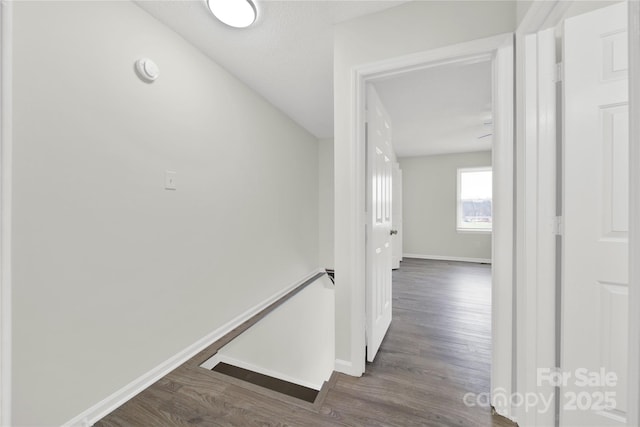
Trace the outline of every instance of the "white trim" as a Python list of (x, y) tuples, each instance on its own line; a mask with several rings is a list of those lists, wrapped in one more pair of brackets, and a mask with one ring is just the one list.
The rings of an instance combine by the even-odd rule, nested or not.
[[(555, 335), (557, 322), (555, 318), (556, 296), (556, 237), (560, 232), (561, 224), (556, 205), (556, 192), (558, 183), (557, 170), (557, 143), (556, 138), (557, 128), (556, 117), (557, 95), (556, 87), (557, 75), (555, 43), (555, 29), (551, 28), (538, 33), (538, 126), (537, 143), (533, 155), (536, 160), (534, 175), (536, 180), (537, 210), (533, 224), (536, 234), (536, 240), (526, 242), (530, 249), (526, 252), (535, 254), (536, 263), (531, 266), (536, 276), (534, 281), (535, 289), (528, 288), (532, 294), (529, 306), (532, 317), (532, 322), (536, 322), (536, 328), (532, 336), (535, 340), (535, 350), (529, 354), (535, 354), (535, 362), (530, 364), (527, 377), (528, 390), (543, 391), (537, 385), (537, 367), (556, 367), (556, 344)], [(556, 413), (540, 414), (532, 410), (535, 425), (553, 423)], [(554, 393), (550, 387), (547, 392)], [(535, 300), (535, 308), (531, 305)]]
[(516, 358), (515, 349), (515, 318), (516, 310), (514, 298), (515, 292), (514, 272), (515, 268), (514, 219), (514, 168), (514, 50), (514, 35), (510, 34), (495, 50), (493, 65), (493, 101), (494, 133), (492, 155), (493, 179), (492, 282), (492, 358), (491, 381), (491, 403), (497, 413), (512, 420), (514, 415), (511, 399), (505, 402), (504, 396), (511, 396), (514, 391)]
[[(350, 313), (351, 325), (351, 334), (350, 365), (348, 375), (361, 376), (365, 372), (366, 349), (366, 319), (365, 310), (366, 296), (365, 292), (366, 274), (366, 240), (365, 236), (366, 222), (366, 209), (365, 202), (366, 180), (365, 170), (366, 166), (365, 133), (366, 108), (365, 95), (365, 81), (359, 69), (354, 69), (351, 74), (352, 101), (351, 99), (352, 112), (350, 145), (353, 173), (350, 177), (350, 208), (349, 247), (353, 257), (349, 266), (349, 270), (345, 276), (338, 274), (336, 285), (343, 283), (351, 288), (351, 308)], [(340, 282), (342, 276), (349, 281)]]
[[(518, 214), (517, 277), (517, 335), (522, 338), (518, 340), (516, 390), (520, 393), (541, 393), (552, 396), (556, 390), (552, 387), (538, 387), (537, 368), (552, 368), (556, 366), (556, 315), (555, 311), (556, 291), (556, 237), (554, 231), (554, 220), (556, 216), (556, 125), (555, 39), (554, 28), (537, 33), (525, 35), (519, 41), (523, 55), (518, 62), (520, 73), (518, 98), (520, 109), (517, 145), (518, 149)], [(516, 420), (522, 425), (553, 425), (555, 416), (553, 408), (545, 413), (539, 413), (537, 408), (530, 408), (526, 411), (521, 406)]]
[(256, 365), (222, 354), (216, 354), (199, 366), (210, 371), (219, 363), (223, 363), (271, 377), (309, 388), (319, 391), (325, 382), (329, 380), (329, 378), (327, 378), (320, 384), (313, 383), (301, 380), (273, 370), (267, 369), (261, 366)]
[(338, 372), (348, 374), (352, 371), (353, 367), (352, 363), (350, 361), (346, 361), (341, 359), (336, 359), (335, 362), (335, 371)]
[(492, 230), (481, 229), (461, 228), (463, 229), (457, 228), (456, 231), (459, 234), (481, 234), (490, 235), (492, 232)]
[[(337, 286), (346, 286), (350, 291), (350, 311), (351, 347), (350, 356), (351, 368), (348, 373), (352, 375), (360, 375), (364, 372), (365, 348), (364, 338), (365, 326), (365, 246), (364, 231), (366, 222), (364, 200), (365, 155), (364, 151), (365, 83), (379, 78), (397, 75), (410, 71), (453, 63), (471, 63), (494, 60), (494, 89), (498, 86), (495, 99), (496, 119), (493, 156), (494, 178), (498, 169), (502, 168), (499, 176), (494, 181), (494, 199), (503, 201), (494, 204), (494, 229), (492, 236), (494, 242), (493, 287), (494, 303), (493, 338), (492, 388), (505, 390), (507, 396), (511, 396), (513, 355), (512, 312), (513, 194), (513, 33), (495, 36), (359, 66), (353, 68), (351, 78), (349, 158), (349, 172), (344, 181), (335, 183), (348, 188), (350, 203), (348, 207), (349, 225), (345, 234), (336, 239), (336, 245), (340, 245), (343, 239), (353, 256), (348, 262), (345, 271), (338, 271)], [(497, 408), (502, 415), (511, 416), (509, 408)], [(499, 219), (503, 225), (496, 225)], [(504, 177), (503, 181), (495, 181)]]
[[(535, 356), (527, 372), (528, 391), (543, 392), (542, 388), (537, 386), (537, 367), (555, 367), (556, 345), (555, 335), (556, 329), (555, 311), (556, 295), (556, 238), (559, 229), (556, 205), (557, 173), (556, 138), (557, 127), (556, 118), (556, 58), (554, 29), (550, 28), (538, 33), (538, 95), (538, 121), (537, 146), (532, 150), (535, 163), (533, 174), (536, 181), (536, 211), (531, 231), (526, 235), (525, 240), (528, 247), (527, 254), (535, 254), (535, 263), (524, 268), (527, 272), (533, 270), (535, 290), (528, 286), (531, 298), (528, 302), (528, 310), (525, 316), (530, 312), (532, 321), (536, 325), (531, 338), (535, 339), (534, 348), (525, 348), (524, 351)], [(540, 414), (536, 411), (531, 411), (534, 418), (533, 425), (553, 424), (555, 416), (552, 410), (549, 414)], [(536, 234), (535, 240), (529, 241), (534, 229)], [(554, 392), (548, 387), (547, 392)], [(526, 194), (531, 194), (527, 188)], [(527, 259), (534, 258), (527, 255)]]
[(11, 371), (12, 312), (11, 255), (11, 229), (12, 147), (12, 2), (2, 1), (0, 5), (0, 28), (1, 32), (0, 63), (0, 197), (0, 365), (0, 425), (11, 425), (11, 392), (12, 388)]
[(640, 425), (640, 277), (640, 121), (633, 119), (640, 115), (640, 57), (640, 3), (636, 1), (629, 1), (629, 94), (630, 134), (630, 216), (629, 256), (630, 274), (629, 299), (629, 365), (628, 369), (629, 383), (627, 417), (627, 425), (632, 426)]
[(533, 33), (554, 27), (560, 23), (566, 12), (573, 2), (573, 0), (547, 0), (543, 1), (533, 1), (530, 6), (525, 16), (518, 26), (516, 33), (518, 35), (524, 35)]
[(435, 255), (413, 254), (406, 253), (402, 255), (405, 258), (411, 258), (431, 260), (453, 261), (462, 262), (490, 264), (491, 264), (493, 260), (482, 258), (463, 257), (445, 256)]
[(497, 47), (502, 45), (507, 37), (512, 38), (512, 33), (508, 33), (471, 41), (399, 57), (360, 66), (353, 70), (357, 76), (366, 80), (387, 78), (403, 74), (407, 72), (430, 68), (443, 65), (457, 63), (473, 63), (487, 61), (491, 59)]
[(67, 422), (62, 425), (72, 427), (79, 426), (83, 427), (92, 425), (172, 371), (210, 345), (296, 288), (319, 273), (325, 273), (324, 269), (317, 269), (303, 278), (290, 285), (226, 323), (154, 368)]
[[(517, 226), (516, 269), (516, 331), (517, 341), (514, 391), (523, 395), (532, 392), (549, 394), (556, 390), (537, 387), (536, 374), (538, 367), (555, 367), (556, 333), (555, 293), (556, 251), (553, 230), (556, 203), (555, 114), (556, 105), (555, 94), (555, 42), (554, 29), (562, 20), (572, 1), (558, 0), (533, 2), (516, 33), (516, 67), (517, 71), (516, 90), (517, 132), (516, 139)], [(525, 412), (522, 407), (514, 416), (519, 425), (554, 425), (555, 410), (544, 414), (537, 413), (537, 407)]]

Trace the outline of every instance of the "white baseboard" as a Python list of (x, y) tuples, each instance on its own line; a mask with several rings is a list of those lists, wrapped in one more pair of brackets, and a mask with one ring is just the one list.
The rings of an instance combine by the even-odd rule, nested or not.
[(349, 375), (353, 375), (352, 371), (353, 367), (352, 363), (353, 362), (340, 359), (336, 359), (335, 362), (335, 371)]
[(133, 381), (64, 424), (63, 427), (87, 427), (91, 426), (129, 400), (210, 345), (296, 288), (319, 273), (325, 273), (324, 269), (318, 269), (309, 274), (273, 295), (215, 330), (167, 360)]
[(405, 253), (402, 257), (409, 258), (428, 259), (433, 260), (456, 261), (465, 262), (478, 263), (482, 263), (491, 264), (493, 260), (489, 259), (480, 258), (460, 257), (445, 256), (431, 255), (413, 254), (409, 254)]

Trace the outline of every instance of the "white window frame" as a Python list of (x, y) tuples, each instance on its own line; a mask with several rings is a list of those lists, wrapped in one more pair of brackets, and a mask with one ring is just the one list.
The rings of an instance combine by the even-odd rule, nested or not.
[[(456, 230), (458, 233), (491, 234), (493, 230), (493, 220), (492, 222), (491, 229), (484, 229), (466, 228), (461, 226), (462, 209), (461, 192), (461, 179), (462, 173), (477, 172), (486, 172), (488, 171), (492, 173), (492, 180), (493, 178), (493, 170), (492, 166), (483, 166), (481, 167), (469, 167), (457, 168), (457, 182), (456, 205)], [(493, 195), (492, 197), (492, 219), (493, 217)]]

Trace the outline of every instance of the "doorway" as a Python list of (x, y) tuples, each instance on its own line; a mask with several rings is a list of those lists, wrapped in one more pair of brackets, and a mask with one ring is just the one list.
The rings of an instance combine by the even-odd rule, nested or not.
[[(448, 416), (452, 425), (457, 416), (475, 424), (513, 425), (505, 419), (491, 416), (490, 404), (492, 347), (491, 328), (491, 226), (492, 181), (486, 178), (492, 174), (493, 107), (492, 102), (492, 60), (485, 58), (435, 66), (369, 81), (367, 89), (367, 123), (366, 127), (367, 187), (365, 197), (367, 209), (367, 362), (368, 379), (385, 375), (388, 367), (393, 365), (395, 374), (404, 370), (416, 373), (416, 384), (407, 385), (407, 395), (420, 394), (437, 387), (441, 395), (429, 407), (434, 416)], [(389, 185), (391, 164), (397, 164), (403, 175), (402, 197), (404, 202), (405, 257), (400, 268), (392, 273), (389, 249), (401, 228), (395, 221), (396, 193), (388, 191), (396, 186), (396, 181)]]
[[(403, 189), (405, 210), (404, 215), (406, 233), (403, 253), (412, 258), (475, 262), (491, 264), (493, 111), (492, 106), (492, 65), (490, 60), (471, 63), (456, 63), (410, 72), (397, 76), (372, 82), (383, 105), (391, 117), (392, 145), (404, 178)], [(396, 192), (393, 197), (395, 215)], [(393, 220), (393, 230), (399, 229)]]
[[(506, 396), (511, 395), (513, 368), (513, 259), (514, 253), (513, 222), (513, 34), (506, 34), (409, 56), (366, 66), (355, 70), (354, 101), (354, 128), (360, 181), (356, 187), (362, 189), (357, 202), (365, 212), (365, 157), (366, 137), (365, 116), (366, 84), (412, 71), (453, 64), (467, 64), (487, 61), (491, 63), (493, 90), (493, 143), (492, 159), (494, 179), (493, 192), (496, 198), (493, 208), (494, 228), (492, 234), (492, 289), (493, 299), (492, 324), (492, 357), (491, 390), (498, 390)], [(353, 286), (357, 298), (352, 299), (352, 314), (363, 319), (372, 314), (365, 309), (366, 294), (372, 290), (366, 287)], [(362, 280), (363, 285), (366, 277), (365, 246), (362, 240), (362, 270), (359, 270), (357, 259), (353, 267), (355, 281)], [(507, 399), (497, 399), (492, 395), (491, 402), (500, 415), (511, 416)], [(354, 347), (354, 365), (365, 358), (365, 343)], [(362, 336), (366, 333), (364, 323), (354, 322), (353, 336)], [(363, 216), (358, 219), (360, 231), (364, 229), (366, 223)], [(362, 372), (366, 369), (362, 363)]]

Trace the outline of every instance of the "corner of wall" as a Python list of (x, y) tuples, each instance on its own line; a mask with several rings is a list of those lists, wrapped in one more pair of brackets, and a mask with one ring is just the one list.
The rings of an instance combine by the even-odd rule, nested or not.
[(328, 269), (334, 269), (334, 217), (334, 138), (319, 139), (318, 144), (318, 210), (319, 214), (318, 223), (318, 230), (319, 266)]

